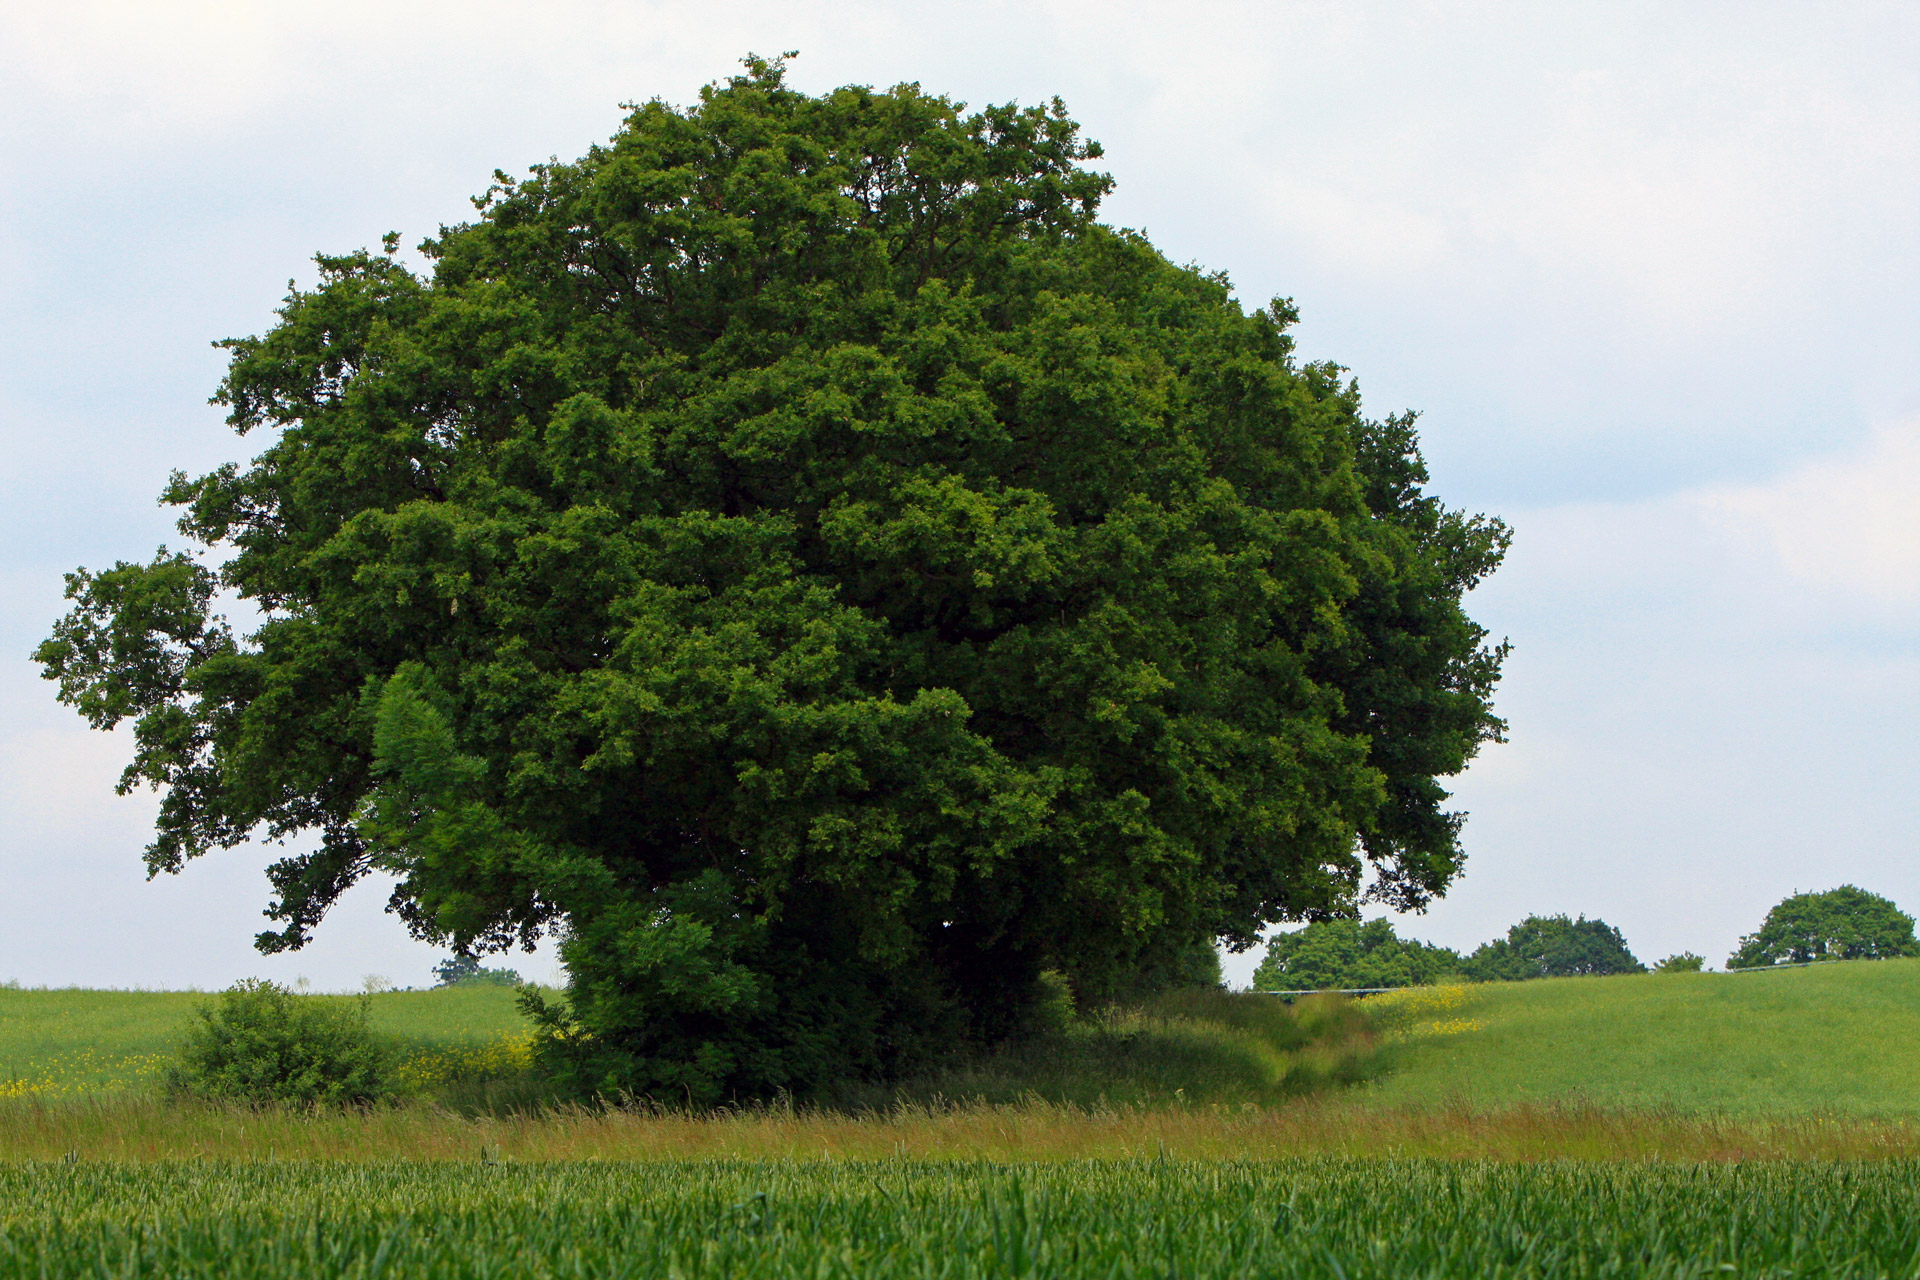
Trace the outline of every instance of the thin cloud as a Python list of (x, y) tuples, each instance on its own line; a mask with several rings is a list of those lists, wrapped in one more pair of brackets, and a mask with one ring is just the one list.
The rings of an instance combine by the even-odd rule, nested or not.
[(1830, 594), (1852, 595), (1882, 606), (1920, 605), (1920, 421), (1878, 430), (1858, 449), (1801, 466), (1765, 484), (1710, 490), (1698, 496), (1697, 503), (1736, 538), (1758, 540), (1794, 578)]

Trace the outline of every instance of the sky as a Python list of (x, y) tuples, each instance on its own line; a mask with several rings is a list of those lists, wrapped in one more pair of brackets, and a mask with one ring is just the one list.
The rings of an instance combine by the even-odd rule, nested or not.
[[(1417, 0), (972, 3), (335, 0), (327, 5), (215, 0), (0, 1), (0, 567), (0, 977), (32, 985), (217, 988), (246, 975), (351, 989), (370, 975), (423, 986), (440, 951), (408, 939), (374, 883), (353, 890), (306, 952), (265, 958), (253, 951), (273, 848), (244, 846), (147, 883), (141, 862), (156, 798), (113, 794), (130, 742), (84, 729), (27, 658), (61, 611), (62, 573), (142, 557), (177, 534), (155, 499), (168, 474), (252, 456), (207, 400), (224, 369), (213, 339), (263, 331), (289, 279), (312, 280), (311, 258), (463, 221), (493, 172), (577, 155), (618, 128), (624, 101), (688, 102), (747, 54), (798, 50), (789, 78), (803, 90), (912, 81), (973, 104), (1064, 98), (1118, 183), (1103, 216), (1146, 233), (1171, 258), (1226, 272), (1246, 306), (1293, 297), (1303, 353), (1349, 367), (1373, 415), (1417, 408), (1437, 494), (1513, 525), (1508, 564), (1470, 599), (1472, 614), (1514, 647), (1497, 700), (1510, 732), (1455, 783), (1469, 862), (1454, 890), (1400, 933), (1469, 948), (1533, 912), (1605, 918), (1645, 961), (1689, 949), (1718, 964), (1783, 895), (1851, 882), (1920, 910), (1920, 241), (1920, 8), (1896, 3), (1421, 3)], [(556, 976), (547, 951), (507, 961), (532, 978)], [(1245, 982), (1254, 954), (1229, 958), (1229, 977)]]

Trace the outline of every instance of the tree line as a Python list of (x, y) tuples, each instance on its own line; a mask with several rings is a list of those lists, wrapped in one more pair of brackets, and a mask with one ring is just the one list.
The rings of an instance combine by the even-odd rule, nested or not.
[[(1620, 931), (1600, 919), (1533, 915), (1469, 953), (1398, 936), (1389, 920), (1340, 919), (1320, 921), (1273, 939), (1253, 981), (1257, 990), (1390, 988), (1451, 982), (1480, 982), (1647, 972), (1648, 968), (1633, 955)], [(1736, 969), (1848, 959), (1881, 959), (1920, 955), (1914, 920), (1889, 900), (1848, 884), (1830, 891), (1792, 894), (1771, 909), (1758, 930), (1742, 938), (1726, 967)], [(1700, 971), (1705, 958), (1683, 951), (1651, 966), (1661, 972)]]

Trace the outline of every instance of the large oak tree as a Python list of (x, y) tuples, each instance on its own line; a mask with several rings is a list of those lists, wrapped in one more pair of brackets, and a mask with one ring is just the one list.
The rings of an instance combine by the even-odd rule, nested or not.
[[(1463, 860), (1443, 785), (1499, 727), (1488, 706), (1501, 658), (1460, 602), (1505, 550), (1502, 524), (1449, 511), (1427, 494), (1411, 417), (1369, 421), (1339, 367), (1295, 360), (1286, 301), (1246, 314), (1221, 277), (1168, 263), (1144, 238), (1095, 220), (1108, 180), (1062, 107), (965, 109), (913, 86), (808, 96), (786, 86), (782, 63), (752, 59), (690, 109), (641, 105), (606, 147), (492, 186), (474, 220), (425, 243), (426, 278), (384, 252), (319, 258), (319, 286), (291, 293), (265, 336), (235, 340), (219, 398), (260, 456), (167, 487), (196, 550), (70, 576), (71, 612), (37, 654), (65, 699), (101, 729), (132, 719), (138, 752), (122, 783), (161, 792), (153, 872), (257, 835), (313, 839), (274, 867), (267, 951), (301, 946), (342, 891), (377, 868), (398, 878), (391, 906), (419, 937), (479, 952), (560, 933), (571, 987), (545, 1014), (553, 1057), (580, 1088), (702, 1100), (898, 1072), (945, 1045), (1009, 1035), (1046, 968), (1093, 994), (1204, 939), (1245, 947), (1268, 922), (1349, 915), (1362, 895), (1411, 908), (1446, 890)], [(259, 610), (245, 636), (213, 612), (223, 590)]]

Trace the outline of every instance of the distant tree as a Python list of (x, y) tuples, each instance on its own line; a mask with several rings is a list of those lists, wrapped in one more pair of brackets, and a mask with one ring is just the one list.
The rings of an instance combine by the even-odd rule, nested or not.
[(1729, 969), (1837, 959), (1879, 959), (1920, 955), (1912, 917), (1900, 911), (1892, 901), (1848, 884), (1827, 892), (1795, 894), (1781, 901), (1769, 912), (1759, 931), (1742, 938), (1740, 947), (1728, 960)]
[(1254, 987), (1264, 990), (1333, 989), (1424, 985), (1462, 976), (1462, 959), (1455, 950), (1397, 937), (1390, 921), (1382, 919), (1365, 922), (1343, 919), (1312, 923), (1302, 930), (1276, 935), (1254, 977)]
[(462, 985), (490, 985), (517, 986), (522, 983), (521, 975), (515, 970), (507, 968), (484, 968), (475, 956), (456, 954), (434, 966), (438, 987), (448, 987)]
[(1466, 975), (1476, 981), (1510, 981), (1549, 977), (1582, 976), (1646, 972), (1645, 967), (1632, 955), (1619, 931), (1597, 919), (1570, 919), (1563, 914), (1548, 917), (1532, 916), (1511, 928), (1507, 937), (1484, 944), (1463, 962)]
[(1679, 972), (1701, 972), (1704, 966), (1704, 957), (1687, 951), (1669, 956), (1657, 962), (1653, 967), (1653, 971), (1666, 973)]

